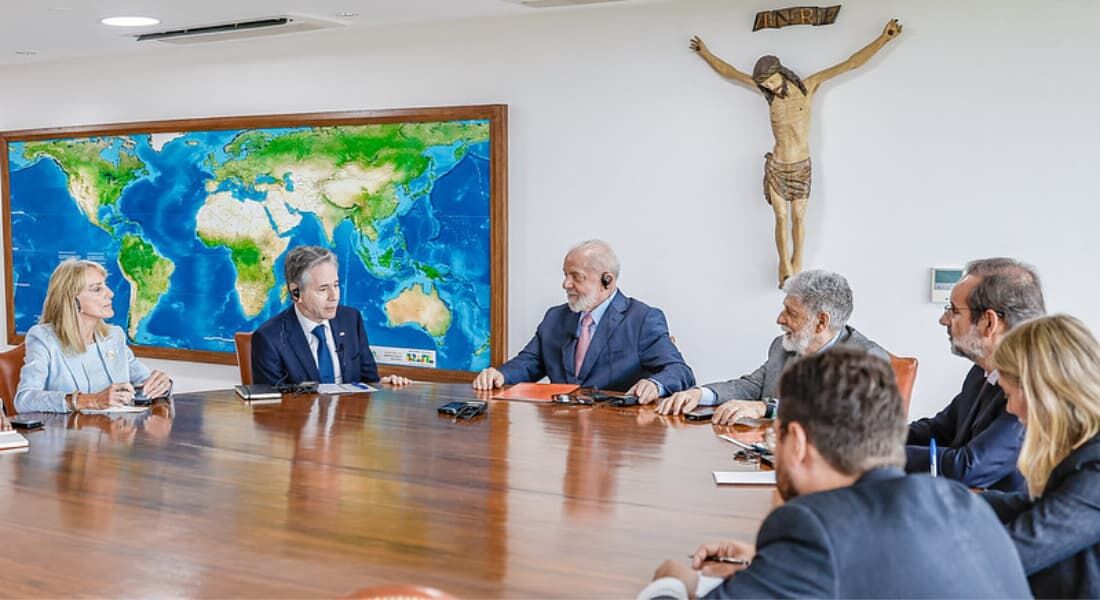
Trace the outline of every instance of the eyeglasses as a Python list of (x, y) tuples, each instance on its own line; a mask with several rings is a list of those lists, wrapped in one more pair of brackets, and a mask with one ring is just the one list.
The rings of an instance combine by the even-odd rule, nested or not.
[[(978, 311), (965, 307), (961, 308), (949, 303), (944, 308), (943, 314), (949, 314), (952, 316), (956, 316), (964, 312), (983, 312), (991, 309), (986, 309)], [(1003, 319), (1006, 314), (1002, 311), (994, 310), (993, 312), (999, 317)]]
[(943, 312), (945, 314), (951, 314), (952, 316), (956, 316), (963, 312), (969, 312), (972, 310), (968, 308), (962, 308), (956, 307), (952, 304), (948, 303), (950, 304), (945, 305)]

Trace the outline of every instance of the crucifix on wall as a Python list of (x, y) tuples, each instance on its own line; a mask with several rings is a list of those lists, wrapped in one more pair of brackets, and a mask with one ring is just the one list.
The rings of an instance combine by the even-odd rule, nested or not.
[[(775, 142), (772, 152), (765, 154), (764, 195), (773, 210), (775, 218), (775, 239), (779, 257), (778, 277), (780, 288), (788, 277), (801, 270), (804, 238), (804, 218), (810, 193), (811, 164), (808, 144), (811, 120), (811, 103), (814, 94), (822, 83), (845, 72), (861, 67), (889, 41), (897, 37), (902, 31), (901, 25), (894, 19), (890, 20), (877, 38), (843, 62), (812, 75), (803, 80), (781, 64), (775, 56), (763, 56), (757, 61), (751, 76), (738, 70), (710, 52), (698, 35), (692, 38), (690, 45), (719, 75), (759, 90), (768, 102), (771, 125)], [(791, 217), (788, 224), (788, 203)]]

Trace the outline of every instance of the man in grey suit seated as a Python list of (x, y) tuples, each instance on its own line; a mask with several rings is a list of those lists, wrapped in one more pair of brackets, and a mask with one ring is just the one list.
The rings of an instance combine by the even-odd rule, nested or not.
[[(904, 474), (906, 423), (902, 403), (890, 364), (855, 348), (838, 348), (794, 361), (781, 377), (782, 399), (775, 430), (775, 472), (778, 491), (786, 503), (773, 511), (760, 526), (755, 546), (733, 540), (704, 544), (692, 555), (690, 566), (679, 561), (666, 560), (639, 598), (748, 598), (990, 598), (1029, 597), (1029, 587), (1013, 543), (985, 501), (954, 480)], [(748, 565), (722, 564), (715, 558), (740, 559)], [(713, 579), (701, 587), (698, 569)]]
[(753, 372), (737, 379), (706, 384), (673, 394), (657, 403), (657, 412), (668, 416), (691, 411), (697, 407), (719, 405), (711, 421), (717, 424), (730, 424), (742, 418), (773, 417), (778, 404), (777, 389), (780, 375), (788, 362), (795, 357), (807, 356), (838, 345), (858, 348), (888, 361), (889, 353), (846, 323), (853, 310), (853, 295), (846, 279), (837, 273), (820, 270), (802, 271), (787, 280), (783, 288), (786, 295), (777, 322), (784, 332), (771, 343), (766, 362)]

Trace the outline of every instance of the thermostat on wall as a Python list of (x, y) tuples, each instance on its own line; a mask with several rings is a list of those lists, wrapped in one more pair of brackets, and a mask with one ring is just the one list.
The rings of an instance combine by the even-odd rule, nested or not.
[(958, 267), (933, 267), (931, 270), (931, 302), (941, 304), (947, 304), (950, 300), (950, 294), (953, 287), (963, 277), (963, 269)]

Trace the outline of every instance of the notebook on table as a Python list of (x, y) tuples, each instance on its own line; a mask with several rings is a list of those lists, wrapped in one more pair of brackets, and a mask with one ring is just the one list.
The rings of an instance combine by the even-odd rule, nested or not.
[(560, 394), (568, 394), (576, 390), (579, 386), (571, 384), (518, 383), (495, 395), (493, 399), (541, 402), (551, 402), (554, 396)]
[(19, 433), (14, 431), (4, 431), (0, 433), (0, 451), (17, 451), (21, 449), (28, 449), (29, 443), (25, 437)]
[(245, 402), (254, 403), (272, 403), (281, 402), (282, 398), (282, 392), (278, 391), (275, 386), (264, 384), (235, 385), (235, 391)]

